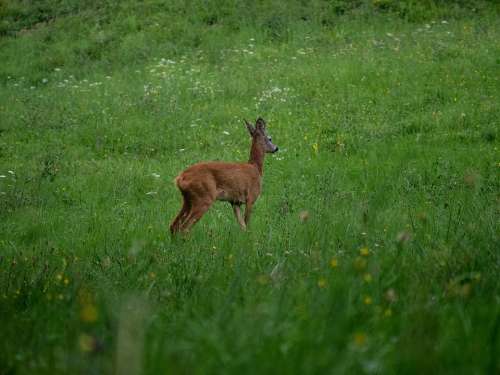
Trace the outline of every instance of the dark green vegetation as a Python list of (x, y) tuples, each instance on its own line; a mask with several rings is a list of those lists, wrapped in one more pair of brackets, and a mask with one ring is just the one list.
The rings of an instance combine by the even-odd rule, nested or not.
[[(498, 7), (492, 2), (390, 1), (241, 2), (219, 1), (44, 1), (0, 2), (0, 374), (67, 373), (267, 373), (492, 374), (500, 370), (499, 209), (500, 28)], [(263, 116), (280, 151), (265, 161), (263, 194), (255, 206), (250, 232), (241, 233), (228, 204), (216, 204), (185, 240), (170, 241), (167, 226), (180, 207), (180, 196), (172, 181), (179, 171), (197, 160), (247, 160), (249, 141), (242, 119)]]

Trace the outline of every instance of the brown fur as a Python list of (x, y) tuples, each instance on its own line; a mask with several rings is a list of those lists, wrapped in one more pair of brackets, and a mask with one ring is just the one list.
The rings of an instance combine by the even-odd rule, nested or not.
[[(171, 233), (174, 234), (180, 231), (186, 232), (197, 222), (216, 200), (229, 202), (232, 206), (237, 220), (243, 230), (245, 230), (249, 222), (252, 207), (260, 194), (265, 152), (275, 152), (279, 149), (271, 143), (265, 132), (265, 122), (258, 118), (255, 129), (247, 123), (248, 129), (252, 137), (252, 143), (249, 163), (203, 162), (192, 165), (182, 172), (174, 181), (183, 195), (183, 205), (180, 211), (170, 226)], [(241, 216), (240, 208), (242, 204), (246, 204), (244, 220)]]

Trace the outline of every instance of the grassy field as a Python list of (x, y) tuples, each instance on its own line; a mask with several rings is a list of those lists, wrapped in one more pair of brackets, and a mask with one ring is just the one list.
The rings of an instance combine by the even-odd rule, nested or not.
[[(261, 1), (251, 6), (239, 1), (172, 2), (88, 1), (0, 2), (0, 323), (0, 374), (77, 373), (215, 374), (226, 373), (492, 374), (500, 372), (500, 101), (500, 16), (495, 2), (478, 2), (468, 6), (456, 2), (374, 1), (312, 1), (309, 6), (300, 2)], [(192, 163), (203, 160), (247, 161), (250, 141), (242, 119), (254, 119), (262, 115), (280, 152), (265, 159), (263, 193), (256, 203), (249, 232), (241, 232), (229, 205), (217, 202), (185, 239), (171, 240), (167, 227), (181, 206), (181, 197), (173, 183), (174, 176)]]

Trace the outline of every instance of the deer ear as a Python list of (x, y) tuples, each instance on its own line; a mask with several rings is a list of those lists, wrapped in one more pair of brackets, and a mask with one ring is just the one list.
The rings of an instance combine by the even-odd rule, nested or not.
[(253, 136), (255, 132), (255, 129), (253, 125), (251, 124), (245, 119), (244, 121), (247, 128), (251, 136)]
[(256, 120), (256, 128), (260, 129), (261, 130), (265, 130), (266, 124), (264, 120), (260, 117)]

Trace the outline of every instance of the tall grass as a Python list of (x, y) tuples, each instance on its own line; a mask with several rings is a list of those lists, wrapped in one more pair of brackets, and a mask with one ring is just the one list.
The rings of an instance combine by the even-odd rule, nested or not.
[[(476, 2), (471, 6), (432, 1), (425, 10), (415, 1), (293, 2), (287, 8), (280, 2), (166, 2), (79, 2), (45, 1), (40, 9), (30, 2), (5, 2), (0, 73), (0, 373), (277, 373), (494, 373), (499, 370), (499, 152), (499, 10), (494, 3)], [(185, 239), (172, 241), (167, 234), (168, 224), (180, 207), (180, 196), (171, 180), (185, 167), (199, 160), (247, 160), (249, 141), (242, 120), (263, 116), (281, 152), (266, 159), (263, 192), (256, 204), (249, 232), (241, 232), (228, 205), (216, 204)]]

